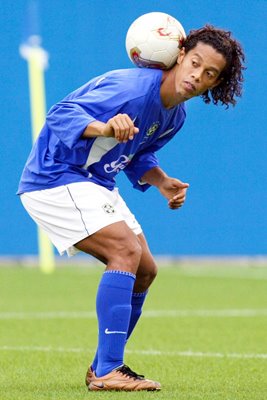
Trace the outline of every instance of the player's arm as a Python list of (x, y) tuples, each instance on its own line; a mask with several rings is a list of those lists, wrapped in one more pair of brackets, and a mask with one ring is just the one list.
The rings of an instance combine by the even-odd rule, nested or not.
[(96, 120), (88, 124), (82, 135), (83, 138), (102, 137), (113, 137), (120, 142), (126, 142), (129, 140), (133, 140), (135, 134), (139, 132), (138, 128), (134, 126), (134, 122), (131, 119), (127, 114), (118, 114), (111, 118), (105, 123)]
[(160, 167), (156, 167), (147, 171), (143, 176), (141, 180), (143, 182), (145, 182), (153, 186), (157, 187), (160, 192), (164, 197), (168, 199), (168, 204), (171, 209), (176, 209), (181, 207), (184, 203), (186, 198), (186, 194), (189, 184), (188, 183), (184, 183), (178, 179), (169, 177)]

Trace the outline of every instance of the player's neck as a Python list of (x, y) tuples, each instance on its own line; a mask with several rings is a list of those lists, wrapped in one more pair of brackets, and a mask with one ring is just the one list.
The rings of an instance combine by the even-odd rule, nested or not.
[(175, 71), (173, 67), (171, 70), (163, 71), (162, 78), (161, 87), (160, 92), (161, 100), (165, 108), (170, 109), (176, 106), (185, 101), (185, 100), (180, 94), (176, 92), (175, 87)]

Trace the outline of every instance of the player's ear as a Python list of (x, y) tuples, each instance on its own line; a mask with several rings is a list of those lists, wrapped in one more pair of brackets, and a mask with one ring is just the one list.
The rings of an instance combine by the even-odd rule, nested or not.
[(181, 64), (182, 60), (183, 61), (185, 54), (185, 49), (186, 48), (182, 47), (179, 52), (179, 54), (177, 60), (177, 64)]

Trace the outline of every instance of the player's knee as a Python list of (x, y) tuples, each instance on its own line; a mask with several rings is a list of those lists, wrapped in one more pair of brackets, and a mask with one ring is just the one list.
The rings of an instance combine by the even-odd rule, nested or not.
[(109, 265), (113, 268), (117, 268), (136, 274), (141, 257), (142, 249), (138, 241), (139, 240), (124, 240), (117, 244), (119, 245), (114, 249), (113, 254), (110, 254)]
[(143, 265), (140, 269), (140, 265), (137, 273), (136, 286), (137, 290), (142, 292), (143, 291), (147, 290), (157, 276), (158, 269), (156, 264), (152, 262), (149, 266), (145, 267)]
[(136, 274), (140, 260), (141, 259), (142, 249), (140, 245), (137, 240), (134, 242), (132, 242), (128, 243), (124, 250), (125, 255), (124, 256), (125, 261), (126, 259), (126, 263), (129, 267), (134, 269)]
[(157, 264), (152, 264), (149, 269), (147, 269), (144, 273), (144, 278), (148, 284), (150, 287), (150, 285), (153, 281), (157, 275), (158, 269), (156, 265)]
[(149, 279), (151, 282), (151, 284), (156, 277), (158, 272), (158, 268), (156, 264), (154, 264), (151, 267), (150, 271), (149, 269)]

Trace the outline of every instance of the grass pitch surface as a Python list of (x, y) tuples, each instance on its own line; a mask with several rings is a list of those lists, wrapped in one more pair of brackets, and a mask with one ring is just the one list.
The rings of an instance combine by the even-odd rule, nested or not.
[(97, 326), (94, 309), (97, 286), (104, 268), (98, 267), (59, 267), (53, 275), (42, 275), (37, 269), (21, 268), (0, 268), (0, 400), (83, 399), (138, 399), (221, 400), (267, 400), (267, 268), (226, 267), (208, 268), (194, 266), (161, 268), (157, 279), (151, 288), (142, 317), (127, 346), (125, 362), (134, 370), (162, 383), (162, 392), (120, 392), (88, 393), (84, 384), (84, 376), (96, 348)]

